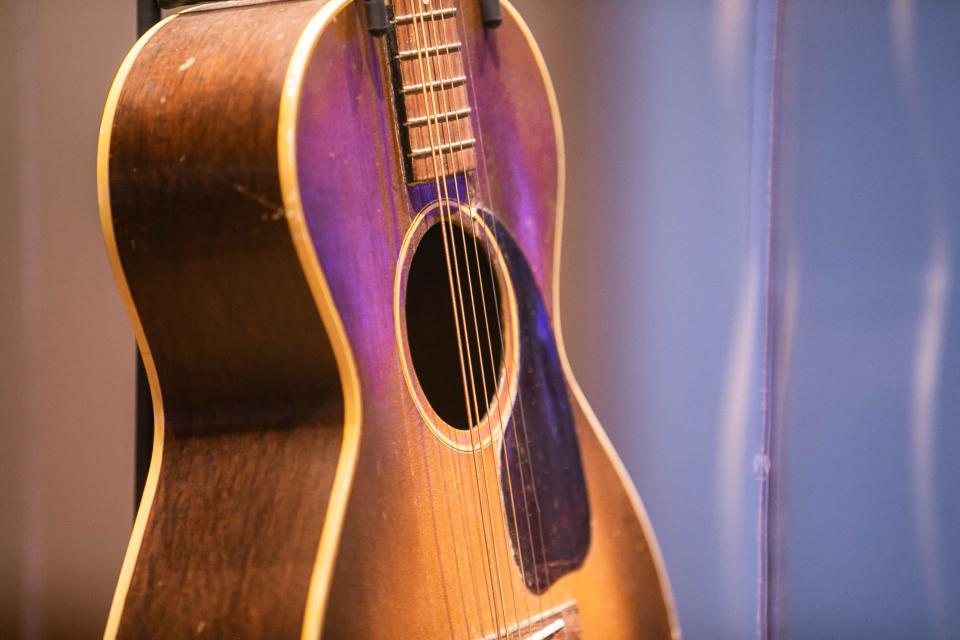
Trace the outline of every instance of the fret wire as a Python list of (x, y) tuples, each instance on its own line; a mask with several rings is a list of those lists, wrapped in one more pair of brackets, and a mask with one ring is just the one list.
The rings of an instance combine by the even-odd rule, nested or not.
[(402, 60), (416, 59), (420, 56), (435, 56), (450, 53), (460, 52), (462, 46), (462, 42), (451, 42), (453, 43), (442, 44), (419, 49), (406, 50), (398, 52), (396, 57)]
[(472, 111), (470, 107), (463, 108), (428, 116), (420, 116), (408, 119), (405, 123), (408, 126), (418, 126), (441, 120), (458, 120), (470, 115)]
[[(449, 154), (454, 153), (462, 154), (463, 166), (459, 169), (467, 172), (476, 168), (471, 107), (466, 89), (467, 79), (462, 54), (464, 47), (457, 21), (445, 22), (457, 16), (457, 7), (441, 5), (448, 4), (447, 0), (433, 0), (433, 9), (422, 12), (418, 0), (392, 0), (396, 14), (393, 20), (396, 46), (392, 54), (399, 76), (399, 99), (405, 104), (405, 121), (400, 123), (410, 164), (411, 180), (417, 182), (434, 179), (437, 171), (429, 161), (431, 153)], [(431, 33), (441, 33), (440, 41), (421, 41), (416, 30), (420, 19), (436, 21), (430, 29)], [(435, 92), (442, 107), (424, 103), (418, 96), (425, 91)], [(441, 125), (440, 139), (432, 143), (427, 139), (428, 128)], [(422, 65), (429, 67), (430, 82), (421, 78)], [(441, 158), (440, 162), (445, 170), (452, 168), (447, 158)]]
[(413, 24), (416, 19), (424, 19), (429, 20), (446, 19), (455, 16), (457, 12), (456, 7), (449, 7), (421, 13), (413, 13), (396, 15), (393, 20), (394, 24), (399, 25)]
[(429, 90), (448, 89), (464, 85), (466, 82), (466, 78), (463, 74), (450, 78), (443, 78), (426, 83), (420, 83), (409, 85), (404, 85), (401, 90), (405, 93), (415, 93), (422, 92), (425, 88)]
[(411, 157), (416, 158), (427, 157), (431, 155), (435, 152), (440, 153), (447, 153), (453, 151), (457, 151), (474, 147), (476, 142), (475, 138), (470, 138), (465, 140), (460, 140), (443, 144), (438, 147), (431, 147), (415, 149), (410, 153)]

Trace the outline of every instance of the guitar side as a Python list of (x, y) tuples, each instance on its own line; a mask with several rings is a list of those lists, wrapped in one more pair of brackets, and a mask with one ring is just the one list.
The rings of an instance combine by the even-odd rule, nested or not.
[[(285, 217), (277, 157), (279, 105), (286, 69), (300, 34), (326, 3), (306, 2), (215, 11), (191, 11), (166, 20), (141, 39), (122, 65), (105, 107), (98, 156), (98, 184), (103, 230), (112, 267), (136, 335), (150, 384), (155, 416), (154, 454), (104, 637), (168, 638), (197, 636), (314, 637), (318, 636), (361, 427), (352, 359), (340, 322), (321, 281), (307, 282)], [(235, 35), (233, 49), (220, 38)]]

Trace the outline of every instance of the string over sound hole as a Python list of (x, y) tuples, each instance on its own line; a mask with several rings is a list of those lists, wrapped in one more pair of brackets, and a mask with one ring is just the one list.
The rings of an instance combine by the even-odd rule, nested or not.
[(503, 342), (500, 327), (500, 295), (483, 239), (476, 238), (469, 230), (445, 220), (430, 227), (420, 240), (410, 264), (405, 301), (408, 343), (413, 367), (425, 397), (440, 418), (456, 429), (465, 430), (480, 423), (493, 406), (503, 363)]

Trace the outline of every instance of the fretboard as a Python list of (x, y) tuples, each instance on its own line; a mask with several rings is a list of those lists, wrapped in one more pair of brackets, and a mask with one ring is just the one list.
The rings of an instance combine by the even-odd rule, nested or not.
[(475, 142), (455, 0), (392, 0), (395, 30), (392, 51), (397, 90), (398, 110), (402, 120), (400, 124), (411, 182), (421, 182), (474, 169), (476, 164), (474, 147)]

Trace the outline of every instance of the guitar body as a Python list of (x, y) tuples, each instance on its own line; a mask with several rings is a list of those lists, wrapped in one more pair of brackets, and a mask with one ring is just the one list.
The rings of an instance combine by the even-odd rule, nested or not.
[[(560, 340), (556, 281), (563, 192), (563, 152), (555, 99), (538, 50), (514, 9), (505, 3), (503, 25), (485, 31), (475, 2), (458, 3), (477, 141), (478, 168), (470, 176), (411, 186), (399, 148), (387, 46), (366, 31), (361, 3), (347, 0), (304, 0), (204, 7), (167, 19), (142, 39), (124, 63), (107, 102), (99, 150), (101, 217), (112, 264), (134, 326), (151, 385), (157, 427), (153, 462), (108, 621), (106, 637), (143, 638), (218, 637), (499, 638), (663, 638), (679, 636), (656, 541), (634, 490), (571, 375)], [(440, 229), (459, 239), (467, 267), (482, 257), (489, 267), (494, 325), (484, 333), (494, 370), (484, 418), (464, 427), (443, 403), (445, 369), (435, 371), (421, 327), (446, 306), (429, 307), (432, 283), (416, 267)], [(449, 190), (471, 194), (471, 206), (445, 216), (436, 201), (454, 199)]]

